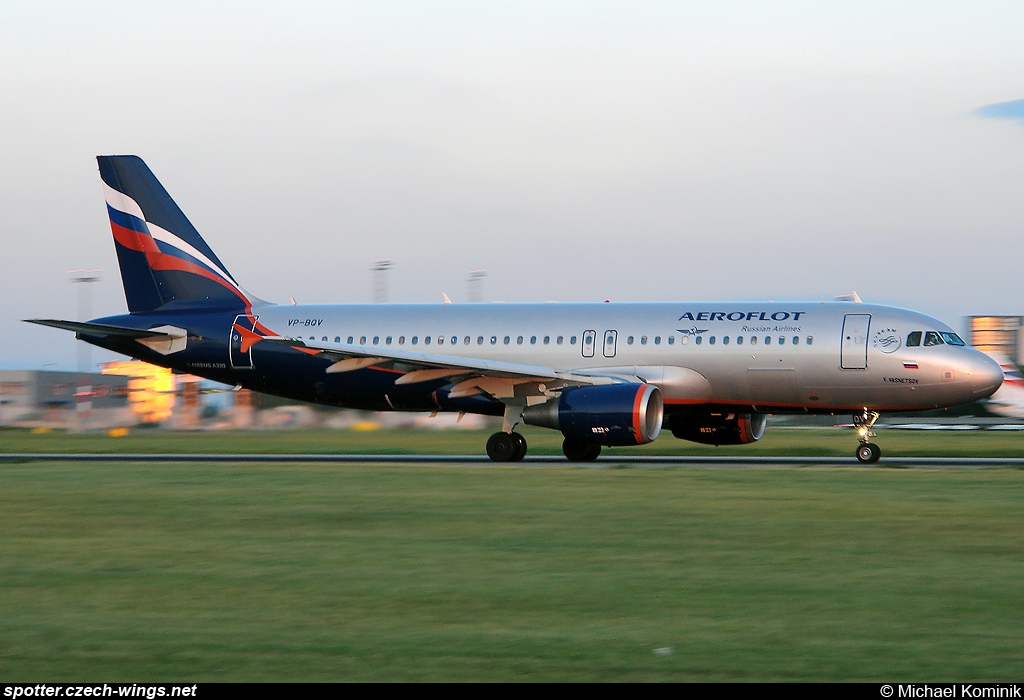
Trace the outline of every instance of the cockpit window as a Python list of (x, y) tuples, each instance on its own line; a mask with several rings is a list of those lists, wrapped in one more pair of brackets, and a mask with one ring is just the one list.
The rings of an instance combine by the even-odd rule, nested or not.
[(957, 334), (949, 332), (941, 332), (941, 336), (944, 341), (948, 344), (956, 346), (963, 346), (966, 344), (964, 342)]
[(908, 334), (906, 344), (907, 347), (916, 347), (920, 346), (922, 337), (922, 331), (915, 331)]
[(926, 347), (939, 345), (944, 344), (944, 342), (938, 333), (933, 331), (929, 331), (925, 333), (924, 341), (923, 345)]

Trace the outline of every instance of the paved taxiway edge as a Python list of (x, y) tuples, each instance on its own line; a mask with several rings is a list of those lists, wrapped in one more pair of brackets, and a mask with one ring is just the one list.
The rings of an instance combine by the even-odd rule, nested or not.
[(110, 462), (200, 462), (299, 463), (398, 463), (421, 464), (492, 464), (496, 466), (555, 464), (566, 466), (599, 467), (625, 464), (643, 466), (857, 466), (866, 468), (887, 467), (944, 468), (983, 468), (1024, 467), (1024, 458), (918, 457), (885, 457), (876, 465), (861, 465), (854, 457), (758, 456), (745, 457), (725, 456), (612, 456), (599, 458), (596, 462), (582, 463), (571, 463), (560, 456), (528, 456), (520, 463), (497, 464), (482, 455), (332, 454), (184, 454), (160, 453), (156, 454), (128, 453), (109, 454), (99, 453), (2, 453), (0, 463), (17, 463), (45, 461)]

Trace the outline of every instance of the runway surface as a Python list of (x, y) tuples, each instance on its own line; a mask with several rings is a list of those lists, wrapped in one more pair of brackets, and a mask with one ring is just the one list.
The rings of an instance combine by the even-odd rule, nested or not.
[(851, 466), (869, 468), (991, 468), (1024, 467), (1024, 458), (918, 457), (884, 457), (875, 465), (862, 465), (853, 457), (757, 456), (746, 457), (726, 456), (627, 456), (603, 457), (594, 462), (571, 463), (561, 456), (528, 456), (520, 463), (494, 463), (484, 455), (328, 454), (172, 454), (37, 453), (0, 453), (0, 463), (19, 463), (41, 461), (114, 462), (188, 462), (311, 463), (394, 463), (417, 464), (485, 464), (497, 466), (515, 465), (551, 465), (599, 468), (626, 465), (641, 467), (691, 466), (702, 467), (840, 466)]

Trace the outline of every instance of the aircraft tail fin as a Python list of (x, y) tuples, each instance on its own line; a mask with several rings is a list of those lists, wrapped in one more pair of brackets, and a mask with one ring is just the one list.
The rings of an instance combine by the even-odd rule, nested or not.
[(128, 307), (131, 313), (142, 313), (172, 304), (176, 307), (241, 309), (250, 306), (255, 301), (244, 292), (143, 161), (136, 156), (99, 156), (97, 160)]

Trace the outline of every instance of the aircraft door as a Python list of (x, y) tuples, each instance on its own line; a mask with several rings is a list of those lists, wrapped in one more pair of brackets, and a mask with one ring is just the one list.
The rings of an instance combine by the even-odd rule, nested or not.
[(248, 342), (244, 342), (243, 334), (236, 326), (253, 333), (258, 316), (242, 314), (235, 317), (229, 336), (229, 346), (230, 364), (233, 369), (252, 369), (251, 346)]
[(616, 353), (617, 331), (613, 330), (609, 330), (605, 331), (603, 350), (604, 357), (610, 358), (614, 357)]
[(845, 314), (842, 335), (841, 358), (841, 369), (867, 369), (867, 340), (871, 318), (871, 314)]

